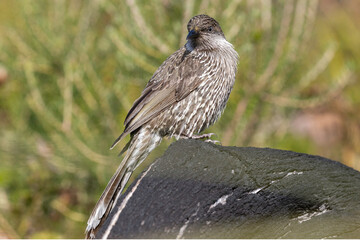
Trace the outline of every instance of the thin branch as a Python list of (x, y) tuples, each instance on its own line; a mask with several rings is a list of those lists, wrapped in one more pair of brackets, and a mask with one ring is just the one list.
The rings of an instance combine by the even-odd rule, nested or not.
[(146, 71), (151, 74), (155, 72), (157, 68), (154, 66), (148, 63), (147, 61), (143, 60), (144, 56), (135, 51), (134, 50), (134, 49), (128, 46), (125, 42), (121, 40), (119, 34), (117, 34), (115, 29), (111, 28), (110, 28), (108, 32), (110, 37), (112, 41), (121, 52), (131, 58), (135, 64), (139, 66), (142, 69)]
[(271, 59), (262, 75), (258, 78), (257, 83), (253, 89), (254, 92), (258, 92), (263, 90), (263, 89), (266, 85), (278, 66), (279, 61), (284, 49), (284, 48), (286, 37), (289, 31), (290, 21), (291, 23), (291, 18), (294, 7), (293, 1), (288, 0), (285, 4), (283, 15), (281, 23), (280, 30), (278, 36), (274, 53)]
[(332, 46), (328, 47), (321, 57), (313, 67), (300, 79), (299, 84), (296, 89), (302, 89), (309, 85), (312, 81), (313, 81), (327, 68), (334, 57), (335, 53), (337, 49), (334, 45), (330, 45)]
[(226, 9), (224, 10), (223, 11), (223, 16), (228, 19), (230, 19), (231, 15), (232, 17), (233, 15), (236, 11), (238, 6), (241, 4), (242, 0), (232, 0), (234, 1), (230, 1), (230, 2)]
[(346, 66), (342, 73), (337, 80), (337, 85), (326, 93), (317, 97), (306, 99), (298, 99), (275, 95), (265, 93), (263, 96), (264, 100), (275, 104), (279, 106), (286, 107), (290, 107), (302, 109), (307, 108), (312, 108), (323, 104), (329, 101), (341, 93), (344, 88), (350, 84), (354, 81), (353, 74)]
[(72, 110), (73, 98), (73, 88), (74, 74), (71, 69), (72, 63), (67, 63), (65, 66), (65, 77), (61, 79), (65, 80), (64, 81), (63, 98), (64, 102), (63, 103), (63, 113), (62, 130), (67, 132), (71, 130), (71, 124), (72, 114), (73, 108)]
[(268, 31), (271, 29), (272, 25), (272, 1), (266, 0), (260, 0), (261, 6), (261, 25), (263, 30)]
[(183, 42), (181, 40), (186, 38), (187, 32), (187, 24), (189, 20), (192, 16), (194, 8), (194, 1), (192, 0), (186, 0), (184, 6), (184, 8), (182, 20), (181, 37), (180, 36), (179, 46), (182, 46), (183, 44)]
[(303, 33), (304, 29), (304, 25), (306, 18), (306, 13), (308, 1), (307, 0), (303, 0), (301, 1), (297, 1), (295, 13), (294, 22), (292, 26), (292, 32), (291, 37), (289, 41), (288, 56), (289, 61), (291, 62), (295, 61), (297, 57), (297, 53), (299, 49), (299, 44), (301, 37), (302, 32)]
[(307, 47), (308, 41), (311, 35), (316, 17), (317, 8), (318, 4), (318, 0), (311, 0), (307, 2), (309, 3), (308, 4), (306, 12), (307, 13), (306, 16), (304, 27), (304, 33), (302, 42), (300, 43), (299, 52), (302, 52)]
[(157, 37), (151, 29), (146, 23), (139, 9), (135, 0), (126, 0), (129, 9), (133, 19), (138, 27), (139, 27), (141, 31), (140, 31), (149, 42), (150, 43), (159, 49), (162, 53), (167, 54), (171, 53), (170, 52), (170, 48), (161, 40)]

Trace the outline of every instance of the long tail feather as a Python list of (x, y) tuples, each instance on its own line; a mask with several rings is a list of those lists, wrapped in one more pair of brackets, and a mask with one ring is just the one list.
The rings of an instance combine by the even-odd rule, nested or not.
[(111, 146), (110, 149), (111, 151), (126, 135), (124, 131), (114, 142)]
[(147, 128), (141, 129), (132, 137), (128, 146), (127, 153), (124, 158), (120, 165), (106, 187), (95, 207), (87, 223), (86, 234), (86, 238), (94, 238), (96, 233), (98, 229), (103, 223), (112, 209), (122, 192), (131, 175), (135, 168), (143, 162), (151, 151), (160, 143), (162, 138), (157, 134), (150, 132)]

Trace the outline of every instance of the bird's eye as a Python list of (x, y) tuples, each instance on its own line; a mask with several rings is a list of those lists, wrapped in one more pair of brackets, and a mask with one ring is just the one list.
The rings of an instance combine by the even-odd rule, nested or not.
[(214, 29), (211, 27), (209, 27), (208, 30), (210, 32)]

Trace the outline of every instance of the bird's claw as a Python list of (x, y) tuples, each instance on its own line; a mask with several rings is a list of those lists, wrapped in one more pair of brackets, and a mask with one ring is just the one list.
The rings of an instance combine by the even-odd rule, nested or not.
[(207, 134), (197, 135), (193, 135), (190, 137), (188, 138), (193, 139), (203, 139), (208, 138), (206, 139), (211, 138), (211, 136), (215, 135), (215, 133), (209, 133)]
[(214, 140), (208, 139), (204, 141), (206, 142), (216, 144), (220, 144), (221, 146), (221, 142), (217, 140)]
[(214, 133), (209, 133), (205, 134), (199, 135), (194, 135), (190, 136), (182, 135), (181, 138), (186, 139), (206, 139), (205, 142), (214, 143), (212, 144), (217, 144), (217, 143), (221, 144), (221, 142), (219, 141), (210, 139), (213, 135), (217, 135)]

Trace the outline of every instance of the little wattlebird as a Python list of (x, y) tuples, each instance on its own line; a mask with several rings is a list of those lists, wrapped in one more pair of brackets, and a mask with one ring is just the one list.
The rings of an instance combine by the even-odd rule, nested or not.
[(116, 140), (111, 147), (111, 149), (122, 139), (130, 133), (131, 139), (122, 151), (128, 151), (97, 203), (88, 221), (86, 232), (87, 238), (94, 238), (97, 231), (104, 221), (119, 197), (135, 168), (141, 164), (152, 150), (160, 143), (163, 137), (190, 138), (194, 139), (209, 138), (212, 134), (196, 135), (211, 125), (219, 118), (225, 107), (234, 84), (237, 67), (238, 55), (231, 44), (226, 40), (218, 21), (206, 15), (198, 15), (189, 20), (187, 27), (188, 31), (186, 44), (166, 59), (154, 74), (147, 84), (141, 95), (134, 103), (125, 120), (125, 130)]

